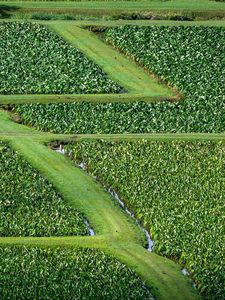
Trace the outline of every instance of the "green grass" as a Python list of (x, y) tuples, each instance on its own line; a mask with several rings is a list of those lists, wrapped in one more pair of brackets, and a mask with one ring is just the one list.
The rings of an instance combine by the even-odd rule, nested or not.
[[(110, 197), (98, 184), (94, 183), (92, 178), (73, 166), (71, 162), (63, 156), (55, 152), (36, 142), (31, 138), (22, 137), (18, 138), (9, 140), (13, 147), (30, 163), (50, 180), (68, 202), (75, 207), (79, 207), (80, 211), (87, 215), (88, 219), (98, 235), (103, 238), (103, 244), (106, 244), (109, 252), (120, 253), (122, 249), (121, 257), (123, 257), (123, 250), (128, 248), (131, 253), (126, 259), (131, 261), (138, 266), (137, 268), (140, 275), (150, 283), (154, 281), (154, 288), (159, 290), (159, 292), (153, 291), (163, 299), (195, 299), (195, 293), (190, 287), (187, 280), (179, 274), (179, 267), (174, 265), (171, 261), (164, 261), (161, 257), (148, 253), (149, 257), (146, 261), (141, 258), (135, 259), (130, 257), (135, 256), (136, 249), (144, 254), (147, 251), (139, 246), (142, 241), (139, 236), (140, 231), (117, 206)], [(4, 245), (7, 241), (12, 243), (26, 240), (26, 238), (17, 239), (1, 238), (0, 241)], [(45, 245), (52, 242), (45, 239)], [(180, 295), (175, 294), (178, 289), (180, 290)], [(93, 245), (96, 237), (93, 238), (91, 245)], [(155, 270), (155, 264), (160, 265)], [(44, 239), (40, 238), (40, 243)], [(35, 241), (39, 244), (39, 239)], [(163, 271), (167, 275), (162, 275)], [(146, 271), (146, 264), (148, 267)], [(82, 242), (78, 245), (82, 245)]]
[(104, 1), (83, 1), (79, 2), (61, 1), (54, 1), (50, 2), (44, 1), (12, 1), (0, 2), (1, 5), (4, 5), (17, 7), (21, 11), (33, 11), (44, 12), (48, 11), (55, 12), (59, 11), (61, 13), (70, 11), (79, 14), (83, 13), (97, 15), (112, 15), (121, 12), (143, 11), (162, 12), (179, 12), (183, 11), (202, 12), (220, 12), (225, 10), (225, 4), (220, 2), (211, 1), (207, 0), (191, 1), (186, 0), (182, 1), (176, 0), (171, 1)]

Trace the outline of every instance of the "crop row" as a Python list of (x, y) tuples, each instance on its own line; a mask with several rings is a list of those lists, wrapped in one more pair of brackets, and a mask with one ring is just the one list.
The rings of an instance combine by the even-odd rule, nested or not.
[(82, 214), (76, 209), (69, 206), (49, 182), (40, 174), (25, 160), (21, 156), (5, 143), (0, 141), (0, 212), (0, 236), (52, 236), (75, 235), (86, 235), (87, 231)]
[(224, 178), (225, 146), (224, 142), (174, 141), (165, 142), (141, 140), (128, 142), (90, 141), (79, 142), (73, 145), (66, 146), (66, 150), (74, 160), (85, 163), (88, 171), (109, 187), (116, 191), (126, 204), (149, 230), (154, 240), (154, 251), (160, 254), (177, 259), (188, 270), (205, 299), (222, 299), (225, 293), (224, 286), (224, 264), (225, 260), (224, 235), (224, 199), (225, 183)]
[[(165, 111), (162, 104), (149, 104), (145, 102), (125, 103), (94, 103), (82, 102), (83, 103), (75, 102), (76, 103), (42, 104), (26, 104), (14, 106), (13, 111), (19, 114), (22, 123), (34, 127), (39, 130), (57, 133), (78, 133), (82, 134), (99, 133), (140, 133), (157, 132), (159, 128), (163, 132), (168, 130), (173, 131), (173, 124), (177, 122), (177, 116), (172, 114), (167, 114), (172, 126), (168, 128), (163, 120), (158, 118), (158, 114)], [(179, 131), (184, 131), (185, 123), (183, 119), (183, 123), (179, 125)], [(173, 107), (173, 104), (166, 104), (170, 107)]]
[(56, 299), (142, 299), (146, 298), (150, 299), (151, 295), (149, 290), (138, 276), (130, 269), (116, 259), (108, 255), (101, 251), (92, 249), (75, 249), (65, 248), (47, 249), (19, 247), (12, 247), (0, 248), (0, 299), (39, 299), (43, 300)]
[(0, 23), (0, 94), (59, 94), (82, 93), (116, 93), (121, 91), (121, 87), (106, 76), (99, 66), (92, 62), (82, 53), (72, 46), (68, 44), (60, 37), (43, 26), (38, 24), (23, 22)]
[(225, 111), (224, 98), (225, 90), (224, 79), (225, 59), (224, 55), (225, 49), (225, 32), (224, 28), (211, 27), (179, 26), (172, 27), (158, 26), (145, 27), (129, 26), (111, 28), (106, 31), (106, 40), (114, 46), (118, 48), (149, 70), (181, 92), (185, 99), (179, 103), (172, 106), (166, 103), (160, 104), (161, 111), (155, 110), (155, 115), (153, 107), (152, 114), (156, 119), (163, 122), (166, 130), (162, 130), (159, 125), (158, 131), (178, 131), (219, 132), (224, 131), (225, 117)]

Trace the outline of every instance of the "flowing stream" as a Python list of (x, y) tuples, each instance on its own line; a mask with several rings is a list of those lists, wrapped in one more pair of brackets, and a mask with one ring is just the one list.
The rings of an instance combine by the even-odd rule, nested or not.
[[(153, 240), (151, 240), (151, 238), (148, 232), (140, 223), (135, 217), (133, 213), (127, 208), (124, 202), (120, 199), (118, 195), (113, 189), (109, 188), (105, 185), (104, 186), (105, 190), (109, 192), (117, 201), (119, 204), (128, 215), (135, 220), (135, 222), (141, 229), (145, 234), (147, 241), (147, 250), (150, 252), (152, 252), (154, 248)], [(84, 222), (86, 225), (90, 236), (94, 236), (95, 235), (94, 231), (90, 226), (89, 222), (86, 219)], [(62, 146), (61, 144), (58, 148), (53, 148), (55, 151), (64, 155), (66, 155), (65, 151)], [(78, 167), (85, 171), (87, 170), (87, 166), (83, 162), (79, 163), (75, 162)], [(189, 276), (189, 274), (185, 268), (184, 267), (181, 271), (184, 276)], [(97, 177), (95, 176), (91, 176), (96, 180), (97, 180)]]

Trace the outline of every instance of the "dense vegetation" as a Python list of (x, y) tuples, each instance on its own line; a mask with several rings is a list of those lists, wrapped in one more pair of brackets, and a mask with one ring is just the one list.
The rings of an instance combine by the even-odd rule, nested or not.
[(155, 104), (148, 104), (143, 102), (135, 103), (121, 103), (99, 104), (82, 103), (41, 105), (35, 104), (18, 106), (16, 110), (20, 113), (24, 122), (37, 128), (46, 131), (72, 133), (123, 133), (128, 132), (137, 133), (168, 132), (224, 132), (225, 116), (224, 98), (225, 90), (224, 78), (225, 62), (224, 54), (225, 48), (223, 28), (200, 27), (171, 27), (155, 26), (147, 27), (125, 26), (126, 27), (111, 28), (106, 31), (106, 40), (136, 60), (141, 64), (175, 87), (184, 95), (185, 99), (178, 103), (170, 103), (166, 102)]
[(54, 189), (52, 185), (33, 168), (33, 167), (6, 144), (0, 141), (0, 212), (0, 236), (52, 236), (75, 235), (83, 235), (87, 234), (87, 229), (84, 223), (83, 217), (81, 213), (68, 205)]
[(154, 241), (154, 251), (161, 254), (178, 259), (187, 269), (191, 274), (195, 282), (205, 299), (222, 299), (225, 293), (224, 284), (225, 277), (224, 268), (225, 258), (224, 237), (225, 233), (224, 220), (224, 200), (225, 182), (224, 178), (225, 152), (225, 142), (199, 141), (170, 141), (164, 142), (143, 140), (141, 141), (119, 142), (96, 141), (82, 142), (66, 146), (66, 150), (75, 160), (84, 162), (87, 166), (88, 171), (98, 178), (102, 182), (117, 192), (127, 205), (150, 231)]
[(48, 249), (17, 247), (0, 248), (0, 299), (39, 299), (43, 300), (52, 299), (124, 299), (151, 299), (151, 293), (136, 274), (122, 263), (101, 251), (92, 249), (69, 249), (64, 248)]
[[(127, 26), (123, 27), (111, 28), (106, 32), (106, 40), (113, 45), (121, 50), (149, 70), (154, 73), (180, 91), (184, 95), (185, 100), (175, 105), (163, 103), (156, 108), (152, 107), (152, 114), (159, 125), (157, 131), (216, 132), (224, 131), (225, 117), (225, 107), (224, 103), (225, 86), (224, 81), (225, 59), (224, 55), (225, 47), (225, 32), (224, 28), (209, 27), (191, 27), (177, 26), (173, 27), (155, 26), (148, 27)], [(163, 123), (163, 129), (160, 123)]]
[(121, 87), (108, 78), (99, 67), (88, 59), (79, 51), (72, 46), (66, 43), (63, 39), (39, 24), (10, 22), (11, 23), (0, 23), (0, 94), (58, 94), (81, 93), (112, 93), (121, 91)]
[[(158, 115), (164, 112), (165, 110), (161, 104), (148, 104), (144, 102), (126, 103), (102, 103), (94, 104), (86, 102), (77, 103), (41, 104), (28, 104), (18, 105), (14, 107), (14, 112), (19, 114), (23, 123), (43, 131), (48, 131), (58, 133), (80, 133), (84, 134), (91, 133), (140, 133), (157, 132), (160, 127), (160, 132), (169, 130), (166, 126), (165, 119), (158, 118)], [(177, 114), (170, 114), (167, 116), (170, 120), (171, 124), (175, 124), (177, 121)], [(179, 131), (183, 131), (185, 126), (185, 121), (181, 124), (179, 124)], [(168, 107), (173, 107), (174, 104), (167, 104)]]

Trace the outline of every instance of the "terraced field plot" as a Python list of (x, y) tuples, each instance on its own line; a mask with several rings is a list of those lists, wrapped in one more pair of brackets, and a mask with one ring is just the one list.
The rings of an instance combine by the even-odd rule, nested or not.
[[(10, 94), (0, 96), (0, 103), (14, 105), (14, 111), (20, 114), (24, 123), (52, 133), (45, 133), (20, 124), (13, 123), (6, 111), (0, 110), (0, 131), (2, 158), (9, 152), (7, 159), (10, 163), (14, 154), (27, 172), (27, 183), (35, 171), (49, 188), (55, 187), (51, 194), (45, 203), (57, 197), (79, 217), (88, 219), (94, 230), (95, 236), (77, 236), (73, 233), (62, 236), (46, 236), (42, 233), (29, 236), (5, 236), (0, 238), (2, 265), (2, 274), (9, 274), (0, 279), (6, 288), (3, 297), (7, 298), (11, 291), (9, 287), (21, 292), (43, 299), (42, 292), (55, 299), (63, 292), (71, 298), (69, 291), (73, 291), (73, 298), (85, 296), (91, 298), (139, 299), (150, 298), (152, 293), (155, 299), (200, 299), (199, 291), (205, 299), (222, 299), (224, 293), (223, 280), (223, 253), (220, 246), (224, 225), (222, 220), (224, 184), (223, 173), (224, 142), (222, 85), (220, 64), (223, 60), (219, 47), (205, 43), (199, 39), (204, 47), (200, 49), (196, 42), (201, 35), (208, 35), (213, 42), (215, 34), (218, 39), (217, 44), (222, 47), (223, 29), (195, 27), (181, 28), (156, 28), (129, 27), (108, 29), (106, 34), (117, 40), (119, 30), (131, 32), (124, 40), (129, 42), (133, 28), (140, 34), (144, 32), (162, 32), (165, 38), (172, 34), (173, 38), (167, 42), (172, 45), (183, 36), (184, 44), (191, 31), (195, 37), (191, 46), (206, 70), (205, 95), (202, 86), (204, 79), (188, 80), (192, 74), (194, 62), (191, 58), (187, 66), (188, 94), (182, 88), (185, 84), (176, 87), (187, 97), (179, 103), (168, 103), (179, 99), (179, 93), (154, 78), (146, 71), (93, 34), (71, 22), (49, 22), (46, 29), (39, 25), (11, 23), (6, 26), (22, 26), (43, 30), (73, 52), (74, 47), (87, 56), (93, 67), (101, 71), (104, 77), (118, 87), (127, 91), (123, 94), (73, 94), (55, 94), (42, 92), (31, 94)], [(144, 233), (100, 184), (81, 170), (66, 157), (46, 147), (49, 144), (70, 144), (68, 151), (76, 149), (75, 157), (87, 160), (90, 171), (95, 169), (96, 174), (123, 196), (125, 201), (151, 233), (154, 240), (154, 253), (147, 252)], [(21, 265), (31, 267), (21, 274), (22, 281), (31, 283), (29, 292), (16, 275), (12, 280), (12, 266), (21, 270)], [(198, 292), (188, 277), (182, 275), (181, 270), (185, 264), (198, 288)], [(173, 61), (185, 61), (189, 50), (185, 49), (184, 53), (177, 52)], [(163, 66), (169, 61), (171, 53), (165, 48)], [(18, 178), (18, 190), (30, 190)], [(201, 100), (203, 93), (209, 101), (204, 109)], [(213, 85), (213, 94), (209, 94), (208, 83), (211, 77)], [(217, 118), (212, 123), (212, 104)], [(174, 85), (175, 78), (162, 78)], [(191, 85), (196, 92), (196, 103), (191, 92)], [(164, 132), (165, 134), (140, 134), (144, 132)], [(180, 108), (185, 106), (186, 111), (180, 118)], [(179, 264), (160, 255), (173, 257)], [(92, 80), (86, 87), (92, 92)], [(165, 70), (158, 59), (158, 63), (164, 75)], [(40, 262), (40, 258), (44, 259), (48, 269)], [(59, 284), (59, 273), (65, 285)], [(75, 287), (74, 282), (87, 282)], [(173, 134), (173, 132), (187, 132), (188, 134)], [(48, 283), (48, 288), (42, 285), (43, 280)], [(185, 74), (177, 72), (179, 79)], [(108, 141), (103, 142), (95, 141), (103, 138)], [(62, 36), (58, 38), (51, 30)], [(74, 146), (76, 139), (82, 140)], [(127, 132), (137, 133), (130, 136)], [(156, 110), (163, 114), (161, 118)], [(212, 229), (215, 240), (212, 241)], [(19, 122), (18, 115), (13, 115)], [(186, 234), (188, 239), (181, 239)], [(160, 38), (157, 33), (154, 39)], [(16, 262), (11, 261), (16, 256)]]
[[(64, 299), (71, 299), (71, 294), (74, 299), (96, 299), (96, 297), (107, 299), (115, 299), (122, 298), (133, 299), (152, 298), (151, 294), (149, 290), (133, 271), (117, 260), (100, 251), (92, 249), (69, 249), (65, 248), (47, 249), (43, 249), (36, 247), (15, 247), (0, 248), (1, 289), (0, 294), (2, 299), (16, 298), (29, 299), (33, 298), (44, 299), (59, 299), (63, 296)], [(15, 271), (20, 273), (16, 281), (15, 279)]]
[(1, 196), (0, 236), (51, 236), (84, 235), (88, 234), (86, 226), (84, 222), (84, 216), (76, 209), (70, 206), (55, 190), (53, 186), (16, 152), (11, 149), (7, 144), (0, 141), (0, 176), (1, 186), (0, 190)]
[(65, 151), (76, 161), (84, 163), (90, 173), (119, 194), (126, 204), (136, 215), (150, 231), (154, 241), (154, 249), (157, 253), (176, 258), (183, 264), (192, 275), (197, 285), (205, 297), (215, 297), (219, 299), (223, 297), (223, 283), (224, 279), (223, 268), (225, 260), (224, 255), (225, 251), (223, 243), (224, 231), (224, 200), (225, 182), (224, 178), (225, 148), (224, 142), (200, 141), (171, 141), (163, 142), (143, 140), (127, 142), (123, 141), (109, 142), (111, 141), (86, 141), (66, 146)]
[(50, 94), (93, 93), (117, 93), (123, 90), (121, 86), (110, 80), (98, 66), (89, 60), (81, 52), (65, 42), (62, 38), (58, 36), (41, 25), (27, 22), (23, 23), (19, 22), (13, 22), (9, 23), (0, 23), (0, 55), (1, 59), (0, 66), (0, 94)]

